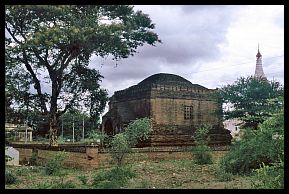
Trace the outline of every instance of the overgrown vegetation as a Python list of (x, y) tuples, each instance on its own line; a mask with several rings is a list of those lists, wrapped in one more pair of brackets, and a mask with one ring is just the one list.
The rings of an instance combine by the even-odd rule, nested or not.
[(122, 165), (124, 159), (127, 155), (127, 154), (131, 152), (131, 148), (135, 146), (138, 142), (142, 140), (146, 140), (149, 136), (149, 134), (152, 130), (151, 124), (151, 120), (148, 118), (142, 118), (134, 121), (130, 123), (129, 124), (125, 129), (123, 133), (118, 134), (113, 137), (109, 144), (109, 152), (113, 160), (118, 166)]
[(209, 140), (208, 139), (208, 134), (211, 127), (210, 125), (204, 125), (200, 127), (195, 131), (194, 136), (196, 145), (192, 150), (194, 157), (195, 162), (198, 164), (211, 164), (213, 163), (212, 159), (212, 155), (210, 147), (208, 145)]
[(5, 169), (5, 184), (13, 184), (17, 183), (17, 179), (18, 180), (15, 173), (14, 173), (9, 170)]
[(63, 165), (63, 161), (68, 157), (67, 153), (63, 152), (57, 152), (57, 153), (53, 155), (53, 156), (47, 163), (44, 169), (45, 174), (48, 175), (56, 175), (61, 176), (62, 174)]
[(237, 173), (243, 174), (252, 172), (253, 169), (258, 169), (262, 163), (267, 165), (275, 162), (284, 161), (284, 115), (282, 111), (266, 121), (259, 126), (259, 130), (255, 133), (247, 133), (247, 135), (243, 137), (243, 139), (235, 143), (232, 147), (230, 152), (222, 159), (221, 164), (226, 171), (236, 174)]
[(252, 178), (252, 183), (251, 181), (252, 187), (252, 188), (257, 189), (261, 189), (259, 188), (266, 189), (283, 189), (284, 187), (284, 162), (282, 161), (274, 163), (273, 163), (270, 165), (265, 165), (263, 162), (259, 169), (254, 170), (255, 172), (254, 176)]
[(109, 188), (114, 189), (121, 188), (127, 183), (129, 179), (134, 177), (136, 175), (135, 174), (132, 170), (130, 165), (126, 165), (121, 166), (116, 166), (111, 169), (107, 171), (101, 171), (97, 173), (93, 179), (93, 181), (92, 186), (95, 188), (103, 188), (107, 189)]

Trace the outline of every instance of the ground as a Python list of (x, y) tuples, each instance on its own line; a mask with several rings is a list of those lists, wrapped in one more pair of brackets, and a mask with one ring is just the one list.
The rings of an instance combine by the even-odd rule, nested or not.
[[(132, 164), (132, 168), (136, 175), (136, 176), (129, 180), (129, 182), (122, 188), (144, 188), (167, 189), (177, 188), (186, 189), (224, 189), (228, 188), (241, 189), (250, 188), (250, 177), (234, 175), (230, 181), (222, 181), (216, 176), (217, 164), (220, 157), (215, 155), (214, 158), (214, 164), (206, 165), (200, 165), (196, 164), (190, 160), (174, 160), (152, 161), (142, 161)], [(85, 171), (74, 169), (63, 169), (63, 176), (52, 176), (44, 175), (43, 171), (43, 167), (34, 167), (23, 166), (19, 167), (13, 167), (10, 169), (17, 174), (18, 180), (17, 184), (5, 185), (5, 189), (22, 188), (49, 188), (50, 181), (56, 183), (71, 181), (72, 186), (75, 188), (93, 188), (90, 184), (93, 178), (98, 171), (96, 170)], [(86, 176), (88, 179), (88, 184), (82, 184), (80, 180), (79, 176)], [(108, 168), (104, 169), (108, 171)]]

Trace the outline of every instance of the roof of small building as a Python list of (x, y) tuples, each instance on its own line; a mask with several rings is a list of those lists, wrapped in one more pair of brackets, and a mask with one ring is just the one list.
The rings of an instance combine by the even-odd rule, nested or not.
[(174, 74), (162, 73), (157, 73), (159, 74), (155, 74), (148, 77), (136, 85), (138, 85), (138, 86), (155, 84), (166, 85), (176, 86), (191, 87), (195, 87), (201, 89), (207, 89), (207, 88), (197, 84), (192, 84), (191, 82), (184, 78), (180, 76)]

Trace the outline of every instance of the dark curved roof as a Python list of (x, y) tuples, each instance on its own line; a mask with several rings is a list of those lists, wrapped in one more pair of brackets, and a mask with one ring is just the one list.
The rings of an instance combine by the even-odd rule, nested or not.
[(163, 73), (159, 73), (150, 76), (139, 83), (138, 82), (137, 86), (152, 85), (152, 84), (171, 85), (175, 86), (192, 87), (196, 87), (202, 89), (208, 89), (204, 87), (197, 84), (193, 84), (189, 81), (182, 77), (174, 74)]

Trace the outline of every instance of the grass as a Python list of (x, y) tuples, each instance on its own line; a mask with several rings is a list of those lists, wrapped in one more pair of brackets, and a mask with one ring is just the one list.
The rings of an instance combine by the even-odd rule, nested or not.
[[(192, 189), (219, 189), (236, 188), (243, 189), (250, 188), (250, 177), (233, 175), (229, 180), (222, 180), (216, 175), (218, 170), (217, 162), (221, 156), (214, 156), (214, 164), (199, 165), (190, 160), (173, 160), (151, 161), (147, 161), (147, 160), (136, 162), (132, 165), (132, 169), (135, 174), (122, 188), (129, 188), (167, 189), (175, 188)], [(98, 172), (110, 170), (112, 168), (85, 171), (74, 169), (63, 169), (65, 172), (63, 177), (44, 175), (43, 171), (44, 169), (40, 167), (34, 167), (34, 168), (22, 166), (20, 167), (9, 167), (9, 170), (19, 173), (17, 183), (9, 185), (5, 185), (5, 189), (17, 188), (21, 189), (28, 188), (77, 188), (84, 189), (93, 188), (93, 178)]]

